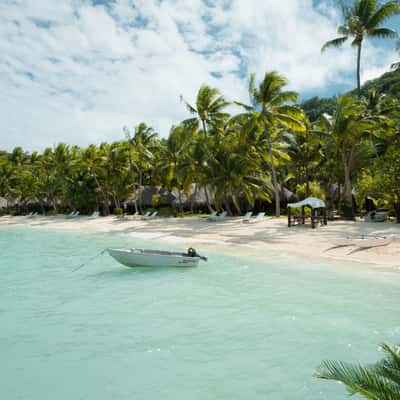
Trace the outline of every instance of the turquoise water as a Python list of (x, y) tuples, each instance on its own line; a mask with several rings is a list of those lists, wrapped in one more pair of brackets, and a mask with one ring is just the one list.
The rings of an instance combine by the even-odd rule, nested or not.
[(398, 313), (400, 278), (397, 273), (334, 267), (268, 256), (263, 264), (208, 252), (209, 262), (193, 269), (175, 269), (133, 270), (120, 266), (107, 255), (100, 257), (80, 270), (73, 272), (74, 268), (108, 246), (125, 245), (169, 248), (167, 243), (144, 242), (120, 235), (87, 235), (28, 229), (8, 229), (0, 228), (1, 259), (0, 302), (0, 399), (54, 400), (155, 399), (187, 400), (192, 399), (344, 399), (345, 391), (340, 385), (312, 378), (313, 371), (322, 359), (329, 358), (368, 362), (379, 358), (378, 344), (382, 342), (399, 343), (400, 323)]

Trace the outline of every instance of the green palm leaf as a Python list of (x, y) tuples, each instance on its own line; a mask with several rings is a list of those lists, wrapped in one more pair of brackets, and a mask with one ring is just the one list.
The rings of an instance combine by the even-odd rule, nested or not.
[(400, 6), (398, 1), (389, 1), (384, 4), (372, 15), (368, 21), (365, 26), (368, 31), (377, 27), (391, 16), (400, 14)]
[(321, 51), (322, 52), (323, 52), (329, 48), (338, 48), (340, 47), (347, 41), (348, 37), (349, 36), (344, 36), (328, 41), (322, 46)]

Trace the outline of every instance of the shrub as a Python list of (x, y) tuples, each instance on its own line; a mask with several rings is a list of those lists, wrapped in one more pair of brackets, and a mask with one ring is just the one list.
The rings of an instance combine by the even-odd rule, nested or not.
[(116, 207), (118, 208), (115, 208), (113, 212), (115, 216), (116, 215), (122, 215), (123, 211), (124, 210), (120, 207)]

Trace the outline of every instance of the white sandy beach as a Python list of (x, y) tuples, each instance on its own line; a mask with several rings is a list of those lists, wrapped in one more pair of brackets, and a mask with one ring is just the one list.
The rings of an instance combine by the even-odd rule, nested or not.
[[(21, 216), (14, 217), (4, 216), (0, 218), (0, 226), (28, 226), (38, 229), (55, 229), (88, 233), (123, 233), (137, 238), (160, 240), (177, 244), (183, 247), (193, 246), (200, 250), (215, 249), (226, 253), (261, 258), (269, 254), (273, 256), (295, 256), (317, 260), (327, 260), (350, 264), (400, 269), (400, 225), (392, 222), (374, 223), (343, 221), (329, 222), (327, 226), (311, 229), (309, 225), (288, 228), (286, 219), (267, 218), (262, 222), (246, 224), (239, 218), (229, 218), (223, 222), (209, 222), (204, 218), (195, 217), (175, 218), (162, 218), (146, 221), (132, 217), (126, 220), (119, 220), (113, 216), (92, 219), (83, 216), (71, 220), (62, 216), (56, 217), (44, 217), (40, 216), (32, 218)], [(330, 249), (338, 239), (354, 238), (361, 235), (378, 235), (388, 237), (392, 240), (388, 246), (377, 247), (351, 253), (356, 247), (347, 247)]]

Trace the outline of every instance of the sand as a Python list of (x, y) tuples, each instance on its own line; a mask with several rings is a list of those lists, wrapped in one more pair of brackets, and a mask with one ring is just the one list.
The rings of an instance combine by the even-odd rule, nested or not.
[[(0, 220), (0, 226), (28, 226), (38, 229), (57, 229), (67, 231), (76, 231), (88, 233), (117, 233), (126, 234), (142, 239), (152, 239), (170, 242), (185, 248), (191, 246), (204, 253), (208, 250), (215, 250), (233, 255), (260, 258), (271, 256), (295, 257), (334, 262), (340, 265), (351, 265), (381, 268), (382, 270), (393, 269), (400, 270), (400, 224), (389, 222), (378, 223), (359, 221), (333, 221), (324, 226), (313, 229), (308, 225), (288, 228), (286, 218), (279, 219), (270, 217), (258, 223), (243, 223), (241, 218), (228, 218), (222, 222), (209, 222), (204, 218), (196, 217), (174, 218), (161, 218), (145, 221), (139, 218), (130, 217), (124, 220), (120, 220), (113, 216), (92, 219), (84, 216), (71, 219), (60, 216), (47, 217), (39, 216), (31, 218), (24, 216), (2, 216)], [(384, 236), (391, 239), (388, 245), (360, 250), (355, 246), (331, 248), (344, 239), (361, 237), (360, 235)]]

